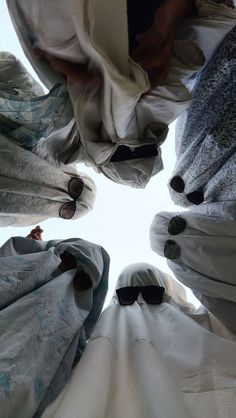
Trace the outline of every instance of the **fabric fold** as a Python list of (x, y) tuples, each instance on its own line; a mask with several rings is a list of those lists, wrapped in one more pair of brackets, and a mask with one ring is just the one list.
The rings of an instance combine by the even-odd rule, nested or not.
[[(128, 25), (126, 11), (126, 1), (89, 0), (79, 2), (72, 0), (65, 6), (63, 2), (41, 2), (37, 4), (24, 0), (8, 0), (9, 11), (19, 39), (26, 54), (38, 75), (48, 88), (58, 81), (58, 75), (44, 62), (35, 56), (33, 48), (40, 47), (57, 56), (75, 63), (86, 65), (91, 71), (98, 70), (102, 79), (100, 86), (89, 85), (85, 86), (68, 86), (74, 110), (78, 131), (80, 148), (76, 155), (77, 161), (82, 161), (91, 166), (98, 172), (102, 172), (113, 181), (135, 187), (145, 187), (152, 176), (163, 168), (161, 153), (154, 157), (136, 160), (135, 164), (127, 161), (124, 167), (123, 162), (110, 163), (109, 159), (115, 151), (117, 145), (122, 144), (132, 148), (150, 143), (159, 145), (167, 136), (167, 128), (190, 104), (192, 97), (189, 86), (190, 82), (210, 58), (221, 41), (234, 24), (232, 16), (224, 16), (220, 19), (213, 20), (207, 16), (193, 18), (185, 21), (177, 34), (172, 60), (170, 75), (164, 84), (151, 89), (146, 72), (129, 57), (128, 44)], [(54, 10), (57, 17), (57, 24), (61, 23), (61, 33), (57, 35), (56, 24), (48, 31), (42, 32), (39, 26), (39, 19), (44, 20), (46, 25)], [(151, 139), (147, 134), (148, 129), (152, 131)], [(159, 130), (161, 124), (163, 124), (163, 129)]]
[[(97, 416), (101, 418), (174, 418), (210, 418), (221, 414), (223, 403), (225, 417), (230, 418), (234, 414), (236, 385), (235, 354), (235, 335), (220, 337), (213, 333), (210, 316), (206, 309), (202, 307), (197, 310), (192, 305), (176, 303), (175, 298), (184, 291), (179, 283), (177, 288), (167, 283), (175, 281), (149, 264), (140, 263), (128, 267), (122, 271), (116, 286), (143, 286), (164, 284), (167, 292), (167, 287), (175, 289), (171, 294), (166, 294), (162, 305), (147, 305), (141, 296), (133, 305), (120, 306), (115, 294), (110, 305), (102, 314), (88, 343), (83, 357), (74, 372), (69, 383), (61, 395), (45, 412), (42, 418), (75, 418), (79, 417), (90, 418)], [(221, 323), (220, 328), (225, 329)]]
[[(97, 245), (81, 239), (57, 240), (42, 242), (20, 237), (14, 237), (6, 242), (0, 249), (0, 263), (1, 269), (0, 286), (1, 290), (0, 303), (0, 327), (1, 331), (0, 344), (1, 349), (0, 360), (0, 393), (1, 413), (7, 418), (21, 416), (26, 418), (39, 417), (48, 404), (52, 402), (64, 387), (70, 376), (73, 367), (81, 357), (86, 343), (100, 314), (105, 298), (108, 284), (109, 256), (103, 248)], [(82, 271), (87, 271), (93, 286), (86, 291), (77, 291), (72, 283), (76, 272), (80, 276)], [(65, 250), (72, 254), (75, 260), (75, 268), (62, 272), (60, 268), (61, 260), (60, 256)]]
[[(218, 202), (220, 203), (205, 204), (201, 207), (178, 214), (186, 223), (185, 229), (177, 235), (172, 235), (168, 231), (168, 225), (177, 213), (162, 212), (156, 215), (151, 225), (150, 234), (151, 245), (154, 251), (162, 256), (166, 256), (168, 260), (168, 264), (178, 280), (190, 288), (198, 299), (220, 320), (230, 329), (235, 332), (236, 328), (235, 313), (236, 315), (235, 255), (235, 236), (236, 232), (235, 209), (235, 202)], [(176, 256), (169, 252), (165, 252), (166, 244), (171, 240), (178, 250)]]

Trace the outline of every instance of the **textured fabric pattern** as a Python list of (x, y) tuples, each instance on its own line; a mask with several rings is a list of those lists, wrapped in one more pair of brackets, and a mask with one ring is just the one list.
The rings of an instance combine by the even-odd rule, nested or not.
[(76, 130), (73, 110), (66, 84), (56, 84), (47, 95), (41, 87), (31, 76), (19, 60), (9, 53), (1, 52), (0, 55), (0, 132), (17, 141), (17, 143), (27, 149), (35, 152), (55, 164), (59, 162), (67, 163), (77, 147)]
[[(27, 149), (31, 150), (37, 145), (39, 140), (43, 138), (47, 138), (51, 133), (53, 129), (60, 129), (58, 125), (61, 124), (62, 128), (67, 122), (68, 107), (67, 104), (69, 100), (67, 90), (65, 86), (55, 86), (48, 95), (27, 100), (17, 95), (13, 96), (5, 94), (4, 91), (0, 93), (2, 97), (0, 97), (0, 132), (14, 139), (22, 146)], [(70, 104), (69, 112), (71, 117), (72, 109)]]
[(24, 99), (36, 98), (45, 94), (44, 90), (34, 79), (25, 68), (15, 57), (15, 56), (8, 52), (0, 52), (0, 85), (1, 97), (5, 95), (7, 97), (12, 96), (16, 96), (20, 95)]
[[(40, 242), (19, 237), (15, 237), (6, 242), (0, 250), (0, 331), (0, 393), (1, 415), (7, 418), (31, 418), (40, 416), (43, 410), (58, 394), (69, 378), (72, 368), (84, 349), (85, 344), (100, 313), (103, 305), (107, 289), (109, 258), (105, 250), (101, 247), (80, 239), (73, 239), (62, 241)], [(92, 287), (84, 293), (74, 289), (73, 280), (76, 272), (87, 271), (92, 282)], [(67, 251), (74, 256), (76, 263), (76, 268), (63, 273), (59, 268), (61, 260), (60, 254)]]
[(180, 206), (190, 206), (191, 204), (186, 197), (186, 194), (199, 190), (203, 192), (205, 202), (236, 200), (235, 174), (236, 164), (236, 25), (235, 28), (228, 34), (207, 66), (198, 77), (193, 92), (194, 98), (191, 106), (178, 120), (176, 128), (176, 140), (177, 162), (172, 176), (180, 176), (184, 181), (185, 186), (184, 193), (177, 193), (170, 188), (170, 193), (173, 201)]

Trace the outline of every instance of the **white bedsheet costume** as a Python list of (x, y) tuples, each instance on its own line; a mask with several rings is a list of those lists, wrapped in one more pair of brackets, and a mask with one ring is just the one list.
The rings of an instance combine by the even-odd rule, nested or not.
[[(189, 78), (201, 69), (205, 61), (209, 59), (223, 38), (235, 23), (235, 10), (226, 6), (214, 6), (211, 1), (201, 0), (198, 5), (199, 16), (185, 21), (176, 37), (172, 61), (172, 68), (165, 84), (151, 90), (147, 74), (139, 65), (129, 58), (128, 45), (128, 30), (126, 10), (126, 0), (69, 0), (65, 1), (47, 0), (34, 1), (28, 0), (7, 0), (9, 12), (23, 48), (32, 65), (45, 85), (50, 88), (61, 78), (44, 62), (36, 57), (33, 48), (39, 47), (58, 57), (74, 62), (84, 64), (101, 72), (103, 83), (99, 86), (69, 86), (77, 123), (80, 145), (73, 158), (78, 161), (83, 161), (116, 182), (140, 188), (145, 186), (151, 177), (163, 168), (160, 146), (167, 136), (169, 124), (177, 118), (188, 106), (191, 100), (191, 94), (186, 86)], [(115, 162), (109, 161), (119, 145), (127, 145), (132, 149), (149, 144), (155, 144), (159, 153), (150, 157)]]
[(120, 306), (115, 295), (110, 305), (101, 315), (81, 360), (65, 390), (46, 412), (43, 418), (215, 418), (231, 418), (235, 417), (236, 399), (236, 344), (235, 335), (231, 333), (203, 307), (197, 310), (183, 299), (184, 292), (181, 285), (170, 286), (171, 279), (154, 267), (146, 264), (130, 265), (123, 271), (118, 280), (117, 287), (132, 286), (164, 285), (166, 292), (162, 305), (148, 305), (140, 295), (134, 305)]

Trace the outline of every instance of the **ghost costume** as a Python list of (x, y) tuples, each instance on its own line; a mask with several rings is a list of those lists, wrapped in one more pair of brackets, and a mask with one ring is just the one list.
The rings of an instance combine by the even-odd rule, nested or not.
[(162, 212), (156, 215), (153, 221), (150, 232), (151, 241), (151, 245), (154, 251), (168, 259), (168, 264), (174, 274), (182, 283), (191, 288), (196, 297), (219, 319), (232, 331), (236, 332), (236, 265), (235, 261), (236, 241), (236, 207), (235, 202), (215, 202), (217, 203), (205, 204), (180, 214), (176, 213)]
[(72, 101), (78, 129), (79, 147), (76, 157), (77, 161), (83, 161), (115, 182), (139, 188), (145, 187), (150, 178), (163, 168), (160, 146), (167, 136), (169, 124), (175, 120), (190, 104), (192, 98), (188, 83), (210, 58), (221, 41), (234, 24), (236, 15), (234, 9), (226, 4), (212, 6), (212, 2), (204, 0), (197, 3), (199, 15), (184, 22), (176, 36), (170, 73), (166, 82), (158, 87), (150, 90), (150, 85), (147, 74), (142, 68), (129, 57), (127, 10), (126, 0), (89, 0), (84, 1), (70, 0), (66, 2), (51, 0), (52, 1), (7, 0), (9, 12), (17, 34), (26, 55), (44, 84), (49, 88), (62, 81), (60, 75), (51, 69), (47, 63), (36, 57), (33, 48), (40, 48), (53, 55), (71, 62), (86, 65), (91, 71), (98, 70), (102, 77), (101, 85), (69, 86), (70, 96)]
[(236, 55), (236, 24), (219, 47), (214, 56), (198, 77), (193, 92), (194, 97), (191, 106), (180, 117), (176, 125), (176, 147), (177, 161), (170, 182), (169, 190), (174, 203), (181, 206), (188, 207), (206, 202), (229, 201), (236, 200), (236, 184), (235, 180), (236, 160)]
[[(149, 264), (130, 265), (121, 273), (116, 287), (133, 286), (164, 285), (166, 292), (162, 303), (158, 305), (146, 304), (140, 294), (134, 305), (120, 306), (115, 295), (110, 305), (102, 314), (91, 337), (81, 360), (63, 393), (45, 412), (42, 418), (75, 418), (79, 417), (88, 418), (202, 418), (231, 418), (235, 415), (236, 399), (236, 336), (231, 333), (203, 307), (197, 310), (184, 299), (184, 291), (179, 284), (170, 285), (172, 279)], [(180, 289), (181, 305), (174, 300)]]
[[(45, 95), (41, 87), (31, 76), (17, 59), (9, 53), (3, 51), (0, 55), (0, 183), (0, 226), (22, 226), (35, 224), (52, 217), (61, 217), (67, 219), (77, 219), (92, 209), (96, 194), (96, 186), (90, 177), (78, 172), (74, 166), (62, 164), (69, 163), (74, 135), (75, 126), (72, 108), (66, 86), (61, 85), (55, 86), (49, 94)], [(70, 189), (73, 182), (73, 190)]]
[[(24, 226), (36, 224), (49, 218), (58, 217), (66, 219), (76, 219), (82, 216), (92, 208), (96, 193), (96, 187), (91, 178), (83, 174), (78, 173), (73, 167), (54, 166), (37, 155), (21, 147), (13, 140), (0, 133), (0, 226)], [(74, 195), (70, 191), (71, 181), (79, 186), (81, 185), (79, 198), (75, 199)]]
[[(51, 403), (62, 389), (70, 377), (72, 368), (79, 360), (89, 337), (101, 311), (107, 290), (109, 263), (109, 258), (106, 252), (102, 247), (80, 239), (56, 240), (45, 242), (19, 237), (14, 237), (7, 241), (0, 249), (0, 348), (0, 399), (1, 409), (0, 416), (7, 418), (26, 418), (39, 417), (46, 406)], [(65, 268), (61, 268), (63, 257), (69, 253), (70, 264)], [(81, 281), (84, 277), (88, 283), (86, 290), (81, 287)]]

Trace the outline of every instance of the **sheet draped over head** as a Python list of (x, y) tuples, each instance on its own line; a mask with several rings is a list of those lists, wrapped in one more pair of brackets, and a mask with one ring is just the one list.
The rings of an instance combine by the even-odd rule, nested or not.
[[(61, 217), (67, 219), (75, 219), (81, 217), (87, 212), (92, 209), (96, 194), (96, 187), (92, 179), (88, 176), (79, 172), (73, 167), (54, 166), (34, 153), (24, 149), (11, 139), (4, 135), (0, 134), (0, 143), (1, 143), (0, 156), (0, 226), (20, 226), (33, 225), (52, 217)], [(75, 200), (71, 195), (69, 191), (69, 185), (72, 178), (82, 179), (83, 183), (83, 190), (79, 197)], [(64, 205), (69, 205), (65, 214)]]
[(230, 329), (236, 332), (236, 263), (235, 259), (236, 245), (236, 207), (235, 202), (218, 202), (209, 204), (205, 204), (180, 214), (175, 213), (163, 212), (156, 215), (153, 221), (150, 232), (151, 240), (151, 245), (154, 251), (160, 255), (167, 257), (169, 266), (179, 281), (191, 288), (197, 298), (217, 317)]
[(236, 164), (236, 154), (235, 150), (236, 134), (236, 24), (233, 29), (228, 33), (211, 60), (198, 77), (192, 93), (194, 97), (191, 105), (179, 118), (176, 125), (176, 147), (177, 161), (170, 182), (170, 191), (171, 197), (175, 204), (187, 207), (205, 202), (227, 201), (236, 200), (235, 174)]
[[(174, 290), (171, 296), (165, 294), (163, 303), (159, 305), (148, 305), (140, 297), (130, 306), (120, 306), (115, 294), (110, 305), (102, 314), (88, 343), (82, 359), (76, 368), (70, 381), (61, 395), (45, 412), (42, 418), (80, 418), (92, 418), (96, 416), (103, 418), (174, 418), (210, 418), (219, 415), (223, 404), (225, 417), (229, 418), (234, 415), (236, 387), (236, 336), (226, 330), (224, 337), (213, 334), (211, 316), (203, 306), (197, 311), (191, 304), (186, 314), (186, 302), (181, 306), (174, 300), (178, 295), (179, 289), (181, 298), (184, 294), (180, 284), (170, 287)], [(130, 265), (121, 274), (115, 287), (134, 286), (164, 285), (167, 290), (171, 278), (149, 264)], [(220, 329), (226, 329), (221, 324)]]
[[(102, 309), (108, 286), (109, 256), (102, 247), (80, 239), (56, 240), (45, 242), (19, 237), (14, 237), (7, 241), (0, 249), (0, 328), (1, 332), (0, 345), (0, 395), (1, 413), (5, 418), (20, 417), (28, 418), (40, 416), (45, 407), (54, 400), (70, 377), (72, 367), (77, 363)], [(59, 268), (65, 251), (71, 255), (74, 263), (63, 271)], [(80, 282), (85, 274), (90, 286), (86, 291), (79, 290)]]
[[(191, 306), (187, 301), (186, 293), (184, 288), (178, 281), (173, 279), (172, 277), (156, 268), (154, 266), (142, 263), (138, 264), (136, 262), (135, 266), (131, 265), (125, 269), (125, 274), (121, 274), (116, 284), (117, 289), (127, 286), (159, 286), (164, 287), (167, 294), (173, 298), (175, 302), (183, 306)], [(118, 302), (115, 294), (114, 303)]]
[[(96, 186), (90, 177), (78, 172), (73, 165), (63, 165), (70, 162), (71, 153), (74, 148), (75, 126), (73, 111), (66, 85), (56, 85), (49, 94), (45, 95), (42, 88), (30, 75), (18, 60), (11, 53), (3, 52), (0, 55), (0, 159), (0, 226), (12, 225), (16, 226), (33, 225), (51, 217), (62, 217), (68, 219), (81, 217), (87, 212), (92, 209), (96, 194)], [(71, 193), (70, 183), (73, 178), (77, 178), (73, 183), (83, 183), (83, 188), (77, 193)]]
[[(86, 66), (91, 72), (98, 71), (102, 80), (100, 84), (69, 86), (70, 96), (72, 101), (78, 129), (79, 149), (75, 157), (79, 161), (83, 161), (115, 182), (139, 188), (145, 187), (150, 178), (163, 168), (160, 146), (167, 136), (169, 124), (174, 120), (188, 107), (192, 97), (186, 85), (187, 80), (196, 74), (210, 57), (219, 43), (232, 26), (234, 20), (227, 8), (216, 17), (216, 22), (209, 18), (209, 9), (206, 7), (202, 14), (202, 19), (194, 18), (184, 23), (176, 37), (172, 62), (172, 69), (166, 83), (156, 88), (150, 89), (147, 73), (129, 57), (127, 10), (126, 0), (94, 0), (84, 1), (70, 0), (69, 2), (51, 1), (8, 0), (8, 7), (16, 31), (25, 53), (41, 79), (48, 88), (52, 88), (56, 83), (65, 81), (46, 62), (36, 56), (34, 49), (40, 48), (48, 53), (65, 60)], [(155, 149), (147, 158), (134, 158), (123, 161), (111, 161), (121, 145), (125, 145), (135, 156), (135, 149), (145, 145), (153, 145)], [(206, 43), (205, 38), (212, 41)]]

